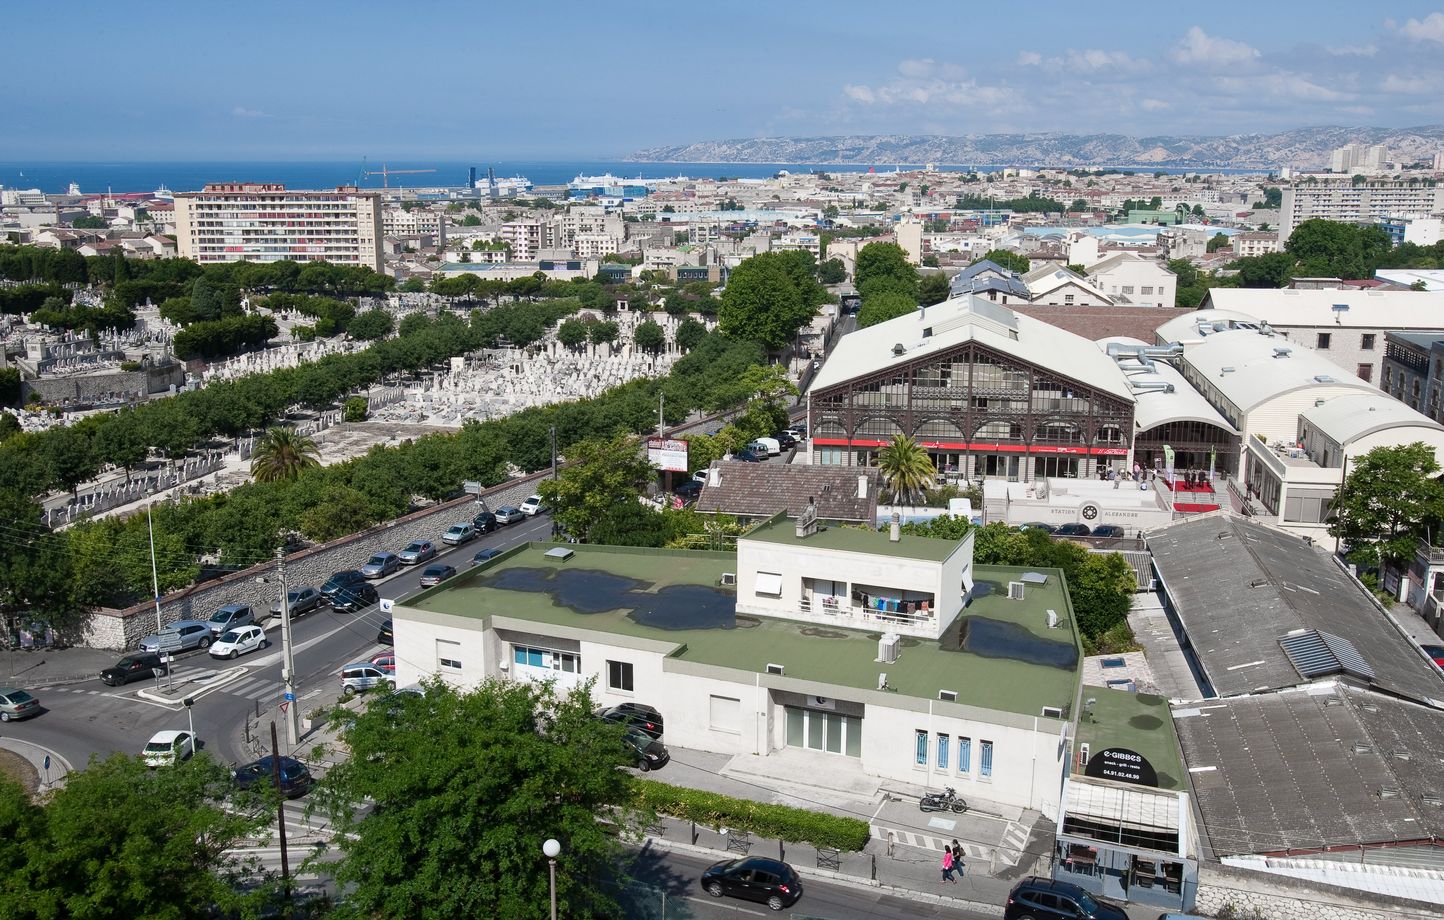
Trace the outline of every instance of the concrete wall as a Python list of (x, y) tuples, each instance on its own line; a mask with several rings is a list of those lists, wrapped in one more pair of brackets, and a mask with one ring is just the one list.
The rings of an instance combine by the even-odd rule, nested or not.
[[(453, 523), (470, 520), (477, 513), (471, 496), (460, 498), (294, 554), (287, 558), (287, 579), (290, 586), (311, 585), (318, 588), (335, 571), (357, 567), (377, 551), (396, 551), (415, 539), (437, 539)], [(208, 619), (215, 609), (227, 603), (245, 603), (266, 612), (278, 596), (276, 582), (259, 583), (257, 577), (274, 576), (275, 562), (253, 567), (170, 594), (161, 600), (161, 617), (163, 624), (182, 619)], [(148, 601), (124, 610), (102, 609), (92, 614), (83, 628), (81, 644), (96, 648), (119, 650), (135, 649), (140, 640), (156, 631), (155, 605)], [(490, 509), (509, 504), (515, 505), (534, 492), (536, 483), (550, 473), (544, 471), (522, 479), (512, 480), (482, 493)]]
[(185, 372), (182, 364), (177, 363), (162, 367), (101, 374), (27, 380), (22, 382), (22, 402), (34, 392), (47, 403), (59, 402), (66, 399), (84, 401), (105, 397), (109, 394), (138, 394), (147, 395), (165, 391), (172, 385), (179, 387), (185, 383)]
[(1401, 917), (1444, 918), (1444, 909), (1424, 902), (1343, 888), (1210, 863), (1201, 867), (1194, 912), (1210, 916), (1231, 916), (1240, 920), (1382, 920)]

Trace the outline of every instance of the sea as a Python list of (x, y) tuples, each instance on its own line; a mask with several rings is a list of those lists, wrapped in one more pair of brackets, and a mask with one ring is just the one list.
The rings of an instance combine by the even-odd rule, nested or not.
[[(381, 188), (383, 180), (379, 172), (383, 164), (356, 160), (309, 161), (62, 161), (0, 162), (0, 186), (7, 188), (39, 188), (43, 193), (62, 194), (75, 182), (83, 194), (152, 192), (162, 186), (174, 192), (201, 190), (205, 184), (216, 182), (253, 182), (278, 183), (294, 189), (322, 189), (339, 185)], [(386, 179), (390, 187), (465, 187), (472, 166), (483, 179), (489, 166), (498, 178), (525, 177), (537, 186), (561, 186), (580, 176), (610, 175), (627, 178), (769, 178), (784, 170), (792, 172), (886, 172), (922, 168), (922, 164), (659, 163), (612, 160), (522, 161), (463, 162), (386, 162), (387, 170), (426, 169), (435, 172), (392, 174)], [(1142, 174), (1206, 172), (1236, 174), (1266, 174), (1268, 170), (1175, 168), (1147, 166), (1120, 166)], [(1004, 165), (938, 165), (939, 171), (999, 171)]]

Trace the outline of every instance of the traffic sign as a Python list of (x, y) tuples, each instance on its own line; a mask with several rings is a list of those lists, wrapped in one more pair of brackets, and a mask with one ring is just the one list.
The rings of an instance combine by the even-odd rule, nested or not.
[(47, 754), (44, 759), (44, 770), (49, 771), (51, 764), (51, 760), (50, 755)]
[(161, 651), (169, 651), (180, 650), (183, 645), (183, 637), (178, 633), (171, 633), (163, 632), (157, 635), (157, 648)]
[(284, 693), (284, 700), (290, 702), (294, 702), (296, 698), (294, 693), (289, 691)]

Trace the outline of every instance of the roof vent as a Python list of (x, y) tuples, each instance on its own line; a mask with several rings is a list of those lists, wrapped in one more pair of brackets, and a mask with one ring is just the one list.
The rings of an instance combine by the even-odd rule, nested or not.
[(895, 356), (900, 356), (904, 354), (906, 350), (905, 345), (898, 343), (893, 346), (892, 351)]
[(1405, 761), (1406, 762), (1412, 760), (1412, 753), (1403, 749), (1397, 749), (1390, 752), (1392, 757), (1397, 760)]
[(784, 665), (773, 663), (768, 663), (766, 666), (766, 673), (773, 675), (782, 675), (784, 672)]
[(1379, 798), (1386, 799), (1398, 797), (1400, 793), (1397, 787), (1386, 785), (1381, 785), (1379, 789)]
[(1235, 372), (1235, 368), (1232, 366), (1225, 366), (1220, 368), (1220, 376)]
[(1291, 355), (1292, 349), (1290, 348), (1281, 346), (1273, 349), (1274, 354), (1274, 358), (1287, 357)]
[(1020, 581), (1010, 581), (1008, 584), (1008, 596), (1010, 600), (1023, 600), (1025, 597), (1025, 584)]
[(1366, 743), (1358, 742), (1352, 745), (1352, 751), (1356, 754), (1368, 754), (1372, 752), (1372, 747)]
[(938, 694), (938, 698), (940, 701), (951, 702), (956, 702), (957, 698), (957, 692), (950, 690), (939, 690)]
[(1311, 629), (1300, 632), (1296, 631), (1281, 637), (1278, 641), (1284, 652), (1300, 675), (1306, 679), (1310, 679), (1335, 674), (1341, 674), (1371, 682), (1375, 679), (1375, 673), (1370, 665), (1349, 640), (1331, 633)]
[(1444, 797), (1434, 793), (1425, 793), (1420, 796), (1422, 803), (1438, 807), (1444, 805)]

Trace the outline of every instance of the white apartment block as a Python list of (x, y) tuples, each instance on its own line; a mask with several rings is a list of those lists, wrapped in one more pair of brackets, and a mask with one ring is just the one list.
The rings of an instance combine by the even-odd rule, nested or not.
[(1350, 144), (1332, 151), (1330, 165), (1331, 171), (1335, 173), (1359, 173), (1380, 172), (1384, 170), (1388, 154), (1385, 145)]
[(812, 253), (815, 259), (820, 259), (821, 250), (820, 235), (809, 233), (789, 233), (776, 238), (772, 243), (772, 251), (806, 251)]
[(328, 191), (287, 190), (283, 185), (255, 183), (211, 183), (201, 192), (178, 193), (174, 198), (178, 251), (181, 256), (202, 263), (234, 262), (317, 261), (366, 266), (380, 272), (382, 268), (380, 193), (343, 185)]
[(577, 257), (583, 259), (599, 259), (620, 252), (624, 246), (623, 235), (604, 232), (581, 232), (574, 235), (570, 247)]
[(1099, 291), (1105, 294), (1117, 305), (1164, 307), (1174, 307), (1177, 279), (1175, 275), (1157, 262), (1128, 252), (1121, 252), (1109, 256), (1086, 267), (1085, 278)]
[(572, 248), (578, 234), (604, 234), (624, 241), (626, 233), (624, 220), (620, 214), (610, 213), (602, 206), (569, 206), (564, 213), (551, 218), (550, 225), (552, 236), (550, 245), (561, 248)]
[(1371, 179), (1355, 184), (1351, 178), (1329, 179), (1312, 176), (1283, 188), (1278, 239), (1285, 243), (1295, 227), (1306, 220), (1317, 218), (1350, 223), (1374, 223), (1389, 215), (1407, 214), (1430, 215), (1444, 212), (1444, 185), (1421, 179)]
[(1282, 247), (1278, 235), (1267, 231), (1237, 233), (1231, 237), (1231, 242), (1238, 257), (1256, 257), (1280, 251)]
[(505, 223), (500, 228), (498, 234), (499, 239), (511, 247), (512, 261), (524, 262), (534, 260), (539, 250), (548, 244), (546, 229), (540, 220), (518, 220)]
[(437, 245), (444, 248), (446, 222), (445, 213), (427, 208), (420, 208), (409, 210), (397, 207), (388, 207), (383, 210), (382, 217), (383, 233), (388, 236), (403, 237), (423, 235), (430, 235), (437, 241)]

